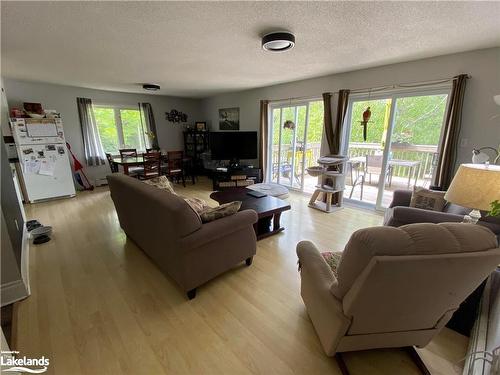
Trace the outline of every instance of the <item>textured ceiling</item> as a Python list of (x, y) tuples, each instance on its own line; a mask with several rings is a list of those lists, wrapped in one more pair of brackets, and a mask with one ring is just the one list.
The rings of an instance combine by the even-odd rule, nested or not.
[[(138, 83), (147, 82), (161, 84), (161, 94), (201, 97), (218, 93), (257, 87), (351, 70), (500, 45), (500, 2), (84, 2), (11, 2), (1, 1), (1, 49), (2, 75), (6, 77), (129, 92), (144, 92)], [(278, 29), (288, 29), (296, 34), (296, 47), (290, 52), (279, 54), (264, 52), (260, 47), (260, 35)]]

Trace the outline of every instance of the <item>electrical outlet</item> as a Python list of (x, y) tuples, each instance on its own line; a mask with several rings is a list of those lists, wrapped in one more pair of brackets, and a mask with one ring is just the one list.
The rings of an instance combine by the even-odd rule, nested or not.
[(468, 140), (469, 142), (468, 138), (462, 138), (460, 143), (460, 147), (468, 147), (468, 142), (469, 144)]

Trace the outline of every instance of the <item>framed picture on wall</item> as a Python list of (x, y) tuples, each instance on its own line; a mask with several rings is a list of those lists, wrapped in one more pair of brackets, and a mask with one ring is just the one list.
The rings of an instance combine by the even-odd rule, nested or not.
[(200, 131), (206, 131), (207, 129), (206, 122), (196, 122), (195, 125), (195, 130)]
[(239, 107), (234, 108), (229, 108), (219, 109), (219, 130), (239, 130)]

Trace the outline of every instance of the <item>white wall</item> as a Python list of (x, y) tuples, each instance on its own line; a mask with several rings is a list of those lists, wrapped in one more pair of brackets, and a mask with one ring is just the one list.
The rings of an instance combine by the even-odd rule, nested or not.
[[(200, 100), (155, 95), (124, 93), (42, 83), (21, 81), (4, 78), (4, 85), (10, 107), (15, 106), (22, 108), (22, 102), (40, 102), (45, 109), (55, 109), (60, 112), (63, 120), (66, 137), (78, 159), (84, 164), (83, 142), (76, 101), (77, 96), (89, 98), (95, 103), (123, 104), (137, 106), (139, 102), (149, 102), (152, 106), (155, 119), (160, 147), (167, 150), (178, 150), (183, 149), (183, 142), (182, 135), (183, 125), (170, 123), (165, 118), (165, 112), (175, 109), (188, 114), (188, 123), (192, 124), (196, 121), (203, 121), (201, 106)], [(105, 177), (109, 170), (107, 166), (85, 168), (90, 180), (100, 177)]]
[(467, 73), (472, 76), (467, 83), (463, 113), (462, 129), (460, 142), (466, 141), (467, 145), (460, 147), (458, 153), (458, 163), (470, 162), (472, 147), (497, 146), (500, 142), (500, 118), (490, 119), (493, 115), (500, 114), (500, 107), (495, 105), (492, 98), (494, 94), (500, 94), (500, 48), (493, 48), (408, 62), (361, 70), (256, 89), (214, 96), (203, 100), (204, 116), (213, 129), (218, 129), (218, 109), (228, 107), (240, 107), (240, 130), (259, 130), (259, 101), (263, 99), (272, 100), (300, 97), (320, 97), (323, 92), (335, 92), (342, 88), (355, 89), (389, 85), (401, 83), (425, 81), (451, 77), (461, 73)]

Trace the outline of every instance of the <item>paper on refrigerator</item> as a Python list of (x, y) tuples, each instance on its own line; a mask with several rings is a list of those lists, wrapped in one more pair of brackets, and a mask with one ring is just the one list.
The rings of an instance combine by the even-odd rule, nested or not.
[(48, 158), (40, 160), (40, 168), (38, 173), (41, 175), (53, 176), (54, 175), (55, 165), (56, 165), (55, 161), (51, 158)]

